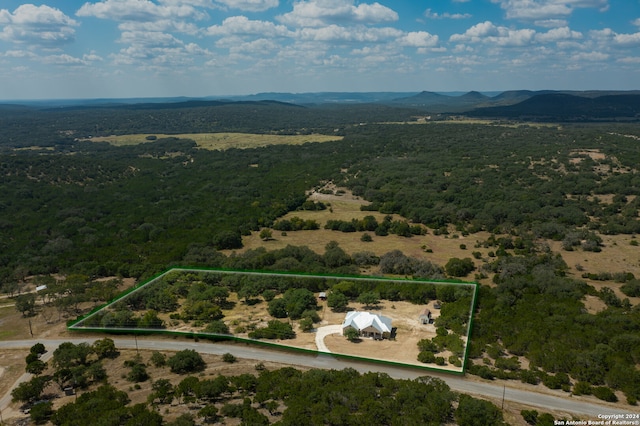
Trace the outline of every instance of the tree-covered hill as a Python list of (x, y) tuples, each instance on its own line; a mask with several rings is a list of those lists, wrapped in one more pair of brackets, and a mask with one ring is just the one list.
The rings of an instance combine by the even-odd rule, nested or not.
[(304, 133), (334, 133), (354, 124), (390, 121), (406, 121), (416, 114), (415, 109), (391, 107), (379, 104), (331, 105), (308, 107), (272, 101), (242, 102), (202, 101), (188, 101), (175, 103), (121, 105), (75, 106), (45, 109), (7, 106), (0, 115), (0, 148), (28, 147), (32, 146), (61, 147), (73, 144), (74, 139), (101, 136), (144, 133), (161, 133), (165, 134), (231, 132), (289, 134)]
[(534, 96), (514, 105), (478, 108), (465, 114), (476, 117), (499, 117), (515, 119), (553, 121), (578, 121), (627, 120), (637, 120), (640, 113), (640, 94), (626, 94), (604, 95), (592, 98), (578, 95), (562, 93), (548, 93)]

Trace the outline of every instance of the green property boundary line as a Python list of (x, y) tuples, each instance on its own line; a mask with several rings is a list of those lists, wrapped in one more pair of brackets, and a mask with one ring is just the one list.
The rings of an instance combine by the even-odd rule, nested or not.
[[(338, 275), (305, 273), (244, 270), (188, 267), (173, 267), (149, 279), (126, 290), (108, 302), (93, 309), (88, 313), (68, 322), (67, 327), (68, 331), (87, 332), (97, 332), (111, 334), (158, 335), (176, 336), (214, 341), (230, 341), (238, 343), (264, 346), (273, 349), (299, 352), (308, 355), (326, 355), (349, 360), (369, 362), (407, 368), (412, 368), (441, 373), (446, 373), (461, 376), (465, 374), (473, 324), (473, 316), (477, 303), (478, 283), (469, 282), (438, 280), (417, 280), (404, 278), (376, 277), (357, 275)], [(320, 351), (273, 343), (264, 340), (244, 338), (231, 335), (200, 332), (185, 332), (162, 329), (83, 327), (81, 323), (121, 300), (134, 293), (142, 290), (169, 274), (175, 272), (190, 273), (188, 272), (267, 276), (333, 279), (345, 279), (363, 281), (377, 281), (416, 284), (453, 285), (468, 286), (473, 288), (467, 330), (465, 349), (462, 362), (462, 371), (456, 371), (412, 364), (350, 355), (341, 353)]]

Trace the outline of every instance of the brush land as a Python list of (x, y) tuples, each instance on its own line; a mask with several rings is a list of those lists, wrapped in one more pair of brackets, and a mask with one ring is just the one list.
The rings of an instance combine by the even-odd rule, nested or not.
[[(404, 125), (426, 115), (424, 110), (377, 105), (310, 108), (281, 104), (191, 106), (179, 109), (155, 107), (68, 110), (8, 111), (0, 120), (3, 130), (0, 142), (0, 214), (2, 305), (1, 339), (24, 339), (32, 325), (36, 336), (65, 336), (64, 322), (111, 298), (133, 282), (141, 282), (175, 265), (240, 269), (473, 280), (481, 284), (470, 347), (470, 373), (484, 379), (546, 387), (579, 397), (634, 407), (640, 395), (640, 339), (640, 257), (638, 251), (640, 196), (638, 126), (632, 123), (609, 122), (569, 123), (550, 116), (551, 126), (500, 126), (450, 120), (423, 126)], [(256, 137), (241, 136), (256, 146), (242, 149), (201, 149), (192, 134), (255, 133)], [(85, 141), (113, 135), (155, 135), (157, 140), (119, 146)], [(333, 135), (331, 140), (264, 145), (266, 135)], [(46, 292), (24, 294), (46, 284)]]

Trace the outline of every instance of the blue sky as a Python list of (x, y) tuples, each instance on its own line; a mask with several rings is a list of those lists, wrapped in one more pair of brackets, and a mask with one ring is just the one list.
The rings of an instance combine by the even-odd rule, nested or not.
[(640, 88), (640, 0), (399, 0), (393, 1), (315, 0), (49, 0), (29, 2), (2, 0), (0, 4), (0, 99), (94, 98), (99, 97), (218, 96), (275, 91), (290, 92), (349, 91), (495, 91), (517, 89), (628, 90)]

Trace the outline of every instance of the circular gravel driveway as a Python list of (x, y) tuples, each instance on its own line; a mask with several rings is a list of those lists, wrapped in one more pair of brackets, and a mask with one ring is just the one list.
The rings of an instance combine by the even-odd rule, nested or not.
[(315, 340), (316, 345), (318, 351), (330, 353), (331, 352), (326, 346), (324, 342), (325, 337), (331, 334), (342, 334), (342, 325), (330, 325), (326, 326), (317, 328)]

